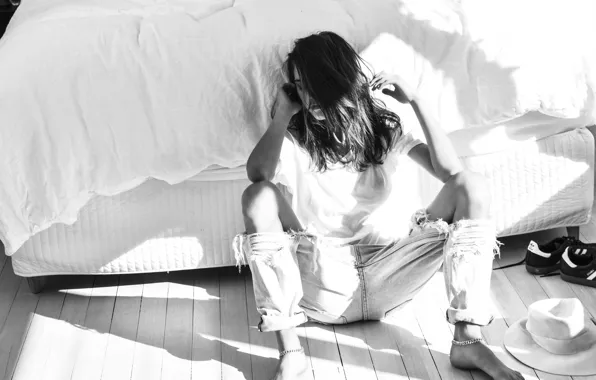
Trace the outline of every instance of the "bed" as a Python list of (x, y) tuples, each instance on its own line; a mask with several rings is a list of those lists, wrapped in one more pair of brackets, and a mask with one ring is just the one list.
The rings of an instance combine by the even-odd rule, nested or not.
[[(594, 175), (594, 139), (586, 127), (595, 123), (596, 53), (589, 40), (596, 27), (589, 19), (596, 5), (589, 1), (579, 1), (560, 9), (557, 2), (544, 4), (539, 18), (533, 17), (534, 2), (510, 2), (519, 11), (510, 13), (502, 2), (434, 1), (426, 2), (387, 0), (356, 1), (184, 0), (28, 0), (19, 7), (0, 42), (0, 145), (4, 154), (0, 164), (0, 236), (17, 275), (32, 278), (63, 274), (104, 274), (166, 271), (235, 265), (230, 241), (242, 228), (238, 198), (248, 183), (243, 166), (251, 150), (267, 126), (275, 89), (284, 81), (279, 68), (294, 39), (319, 30), (333, 30), (349, 40), (375, 70), (398, 72), (418, 95), (430, 100), (467, 166), (488, 176), (493, 188), (494, 213), (501, 237), (561, 226), (578, 226), (589, 221), (593, 199)], [(412, 207), (427, 204), (440, 186), (410, 163), (402, 168), (419, 185), (411, 191)], [(497, 18), (508, 23), (507, 33), (498, 34)], [(554, 19), (569, 26), (554, 32), (550, 26)], [(537, 28), (527, 32), (525, 22), (532, 16)], [(41, 282), (31, 281), (32, 290), (39, 291)]]

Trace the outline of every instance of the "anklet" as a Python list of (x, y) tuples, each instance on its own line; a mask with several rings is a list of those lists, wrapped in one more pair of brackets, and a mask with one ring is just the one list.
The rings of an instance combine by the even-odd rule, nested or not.
[(284, 355), (285, 355), (289, 353), (298, 352), (302, 352), (303, 354), (304, 350), (303, 347), (298, 348), (300, 349), (292, 349), (288, 350), (280, 351), (279, 355), (281, 359)]
[(452, 344), (458, 346), (465, 346), (477, 343), (478, 342), (482, 342), (485, 340), (482, 338), (476, 338), (478, 339), (474, 339), (463, 341), (457, 341), (454, 339), (452, 340)]

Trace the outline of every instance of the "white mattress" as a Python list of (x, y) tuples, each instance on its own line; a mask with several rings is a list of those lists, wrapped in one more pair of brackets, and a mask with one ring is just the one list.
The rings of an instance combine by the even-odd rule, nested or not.
[[(240, 196), (247, 183), (243, 168), (230, 169), (214, 168), (185, 182), (173, 186), (161, 181), (151, 180), (134, 189), (116, 196), (95, 198), (83, 208), (76, 223), (71, 226), (59, 224), (34, 236), (13, 255), (12, 262), (16, 274), (23, 276), (62, 274), (102, 274), (165, 271), (235, 265), (230, 243), (233, 236), (243, 230), (240, 208)], [(462, 157), (468, 167), (482, 173), (488, 178), (493, 189), (493, 211), (500, 236), (519, 234), (550, 228), (586, 224), (589, 220), (593, 200), (594, 178), (594, 143), (592, 135), (586, 129), (579, 129), (535, 141), (526, 141), (509, 150)], [(410, 174), (419, 184), (411, 200), (421, 206), (428, 205), (440, 188), (440, 183), (423, 172), (414, 163), (408, 163)]]
[(98, 196), (94, 198), (81, 210), (78, 220), (72, 226), (57, 224), (31, 238), (13, 256), (12, 262), (16, 274), (23, 276), (60, 274), (100, 274), (166, 271), (232, 265), (235, 261), (229, 245), (234, 235), (243, 231), (239, 196), (248, 184), (248, 180), (227, 179), (212, 181), (197, 178), (173, 186), (159, 180), (150, 180), (130, 191), (111, 197)]
[(469, 169), (482, 173), (489, 181), (492, 191), (492, 211), (496, 221), (499, 236), (516, 235), (550, 228), (582, 225), (589, 222), (594, 198), (594, 137), (586, 128), (582, 128), (537, 140), (518, 143), (511, 149), (482, 155), (471, 155), (461, 157)]

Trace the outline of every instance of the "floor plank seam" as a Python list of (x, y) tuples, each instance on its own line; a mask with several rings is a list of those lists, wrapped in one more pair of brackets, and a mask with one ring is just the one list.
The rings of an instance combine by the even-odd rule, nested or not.
[[(366, 335), (363, 330), (364, 343), (365, 342), (371, 363), (372, 367), (373, 370), (377, 379), (378, 380), (378, 377), (374, 362), (372, 353), (371, 352), (371, 348), (368, 342)], [(372, 323), (376, 323), (378, 322), (374, 322)]]
[(190, 345), (191, 343), (190, 362), (191, 360), (190, 373), (190, 379), (194, 378), (193, 377), (193, 368), (192, 364), (193, 358), (193, 351), (194, 345), (193, 343), (194, 339), (195, 323), (194, 325), (195, 319), (195, 309), (194, 305), (195, 299), (195, 283), (196, 282), (192, 281), (189, 283), (193, 285), (192, 294), (192, 303), (191, 324), (191, 330), (190, 330), (192, 335)]
[[(17, 353), (17, 357), (14, 362), (14, 365), (10, 368), (5, 369), (5, 377), (7, 371), (10, 371), (9, 379), (12, 380), (14, 376), (17, 365), (29, 331), (33, 319), (33, 315), (29, 319), (19, 347)], [(36, 297), (36, 301), (35, 305), (34, 310), (37, 310), (37, 306), (39, 305), (39, 296), (34, 296)], [(26, 280), (22, 279), (21, 282)], [(20, 282), (19, 286), (22, 284)], [(16, 300), (16, 294), (15, 297)], [(14, 305), (14, 299), (13, 302)], [(10, 352), (9, 355), (10, 358)]]
[[(103, 359), (105, 364), (105, 360), (107, 353), (109, 345), (109, 337), (111, 332), (114, 316), (115, 309), (117, 301), (118, 295), (118, 288), (114, 297), (114, 300), (111, 314), (110, 323), (108, 329), (108, 338), (105, 345)], [(100, 377), (101, 380), (103, 380), (105, 366), (102, 366), (102, 371)], [(115, 286), (119, 287), (120, 285), (121, 276), (118, 276), (117, 284)]]
[[(64, 309), (64, 305), (66, 300), (66, 294), (65, 292), (61, 292), (63, 295), (61, 299), (62, 301), (60, 309), (60, 313), (57, 315), (60, 315), (61, 314), (63, 309)], [(47, 355), (44, 364), (44, 369), (46, 368), (48, 357), (49, 359), (49, 355)]]
[[(139, 337), (140, 315), (143, 307), (144, 294), (145, 288), (145, 283), (143, 283), (142, 288), (139, 304), (139, 323), (137, 323), (135, 334), (135, 348), (137, 344)], [(131, 374), (131, 379), (132, 377), (132, 372)]]
[(402, 354), (402, 350), (401, 350), (397, 341), (393, 336), (392, 339), (394, 342), (395, 346), (400, 354), (401, 355), (399, 355), (403, 365), (404, 371), (405, 371), (408, 378), (408, 379), (412, 379), (411, 378), (403, 356)]
[[(14, 376), (16, 368), (16, 366), (18, 362), (25, 342), (26, 336), (27, 336), (32, 322), (33, 316), (30, 317), (29, 320), (25, 329), (25, 334), (24, 332), (23, 337), (18, 349), (17, 356), (14, 363), (13, 368), (9, 369), (7, 369), (11, 372), (8, 380), (12, 380)], [(36, 310), (38, 303), (39, 305), (39, 297), (37, 297), (37, 301), (35, 307)], [(12, 352), (12, 347), (11, 350)]]
[[(165, 347), (166, 345), (167, 319), (168, 317), (168, 311), (170, 296), (169, 298), (170, 290), (170, 284), (168, 280), (168, 282), (166, 297), (165, 313), (164, 322), (164, 334), (162, 348), (164, 350), (164, 354), (167, 354), (167, 351)], [(163, 378), (164, 360), (162, 354), (162, 363), (160, 371), (160, 378)]]
[(330, 327), (332, 328), (334, 337), (335, 337), (336, 348), (337, 348), (339, 358), (344, 379), (348, 380), (347, 379), (347, 375), (345, 370), (340, 348), (338, 339), (337, 338), (337, 333), (335, 329), (335, 326), (331, 325)]
[[(246, 322), (249, 330), (247, 335), (248, 339), (249, 354), (252, 358), (253, 353), (253, 349), (251, 340), (250, 331), (251, 325), (250, 327), (250, 322), (248, 314), (249, 312), (249, 307), (248, 300), (249, 302), (248, 290), (246, 286), (247, 274), (246, 276), (246, 272), (242, 277), (242, 283), (244, 286), (244, 291), (246, 310)], [(251, 371), (251, 375), (252, 375), (254, 380), (254, 372), (252, 360), (250, 360)]]
[[(162, 351), (160, 369), (160, 379), (162, 376), (164, 364), (165, 344), (165, 339), (167, 319), (167, 310), (169, 299), (169, 285), (168, 283), (166, 295), (165, 306), (163, 322), (163, 335), (161, 341), (161, 346), (160, 348)], [(163, 279), (167, 279), (167, 277)]]
[[(220, 320), (221, 322), (221, 306), (222, 308), (221, 301), (221, 277), (219, 271), (216, 276), (218, 283), (218, 300), (220, 315)], [(225, 380), (223, 378), (223, 344), (219, 344), (220, 352), (220, 374), (221, 380)], [(223, 330), (220, 322), (219, 327), (219, 338), (221, 339)]]
[(414, 312), (414, 316), (419, 329), (422, 336), (426, 345), (427, 350), (428, 350), (432, 359), (440, 379), (442, 380), (442, 378), (440, 370), (433, 353), (433, 350), (431, 350), (431, 346), (425, 334), (419, 321), (418, 316)]
[(2, 260), (2, 265), (0, 267), (0, 275), (4, 270), (4, 269), (7, 265), (5, 264), (7, 264), (9, 260), (8, 260), (4, 258), (3, 262)]
[[(91, 291), (87, 296), (88, 300), (87, 301), (87, 305), (85, 309), (85, 317), (82, 322), (83, 323), (88, 313), (90, 302)], [(76, 367), (76, 363), (78, 356), (78, 351), (74, 361), (74, 365), (72, 366), (71, 371), (69, 378), (70, 379), (72, 379)], [(95, 276), (94, 276), (89, 288), (85, 288), (88, 289), (92, 289), (95, 285)]]
[(305, 344), (307, 347), (309, 353), (308, 358), (309, 363), (310, 367), (310, 372), (311, 370), (313, 380), (316, 380), (316, 377), (313, 364), (312, 363), (312, 357), (310, 354), (310, 344), (308, 338), (308, 332), (306, 328), (307, 327), (302, 327), (302, 328), (304, 332), (304, 338)]
[(19, 282), (19, 287), (18, 285), (17, 290), (12, 298), (9, 309), (7, 310), (6, 317), (2, 322), (2, 323), (0, 326), (0, 332), (3, 331), (5, 325), (11, 310), (12, 310), (13, 305), (18, 293), (18, 289), (20, 288), (22, 280), (23, 282), (24, 280), (25, 279), (21, 279)]
[[(138, 310), (137, 314), (137, 318), (134, 342), (133, 349), (136, 347), (137, 340), (138, 334), (138, 330), (140, 321), (141, 307), (143, 298), (142, 297), (142, 292), (140, 297)], [(128, 380), (132, 380), (134, 365), (134, 350), (133, 353), (133, 357), (132, 355), (133, 360), (130, 367), (129, 371), (130, 371)], [(144, 283), (143, 285), (143, 290), (144, 288)], [(127, 286), (131, 286), (130, 284)]]

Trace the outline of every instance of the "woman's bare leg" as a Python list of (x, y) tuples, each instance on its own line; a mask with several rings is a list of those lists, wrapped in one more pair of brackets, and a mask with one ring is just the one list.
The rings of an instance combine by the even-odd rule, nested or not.
[[(477, 220), (488, 219), (490, 209), (490, 193), (483, 177), (478, 174), (467, 171), (462, 171), (449, 179), (427, 211), (431, 220), (441, 219), (449, 223), (455, 222), (466, 219)], [(512, 380), (524, 379), (519, 372), (511, 370), (500, 361), (488, 347), (481, 342), (462, 346), (452, 344), (450, 356), (451, 363), (456, 367), (464, 369), (480, 369), (495, 379)], [(461, 322), (455, 324), (454, 340), (460, 342), (482, 338), (481, 327), (473, 324)]]
[[(276, 186), (269, 182), (257, 182), (249, 186), (244, 192), (242, 198), (242, 207), (245, 226), (247, 234), (269, 232), (277, 232), (282, 233), (289, 230), (298, 231), (303, 229), (290, 206)], [(288, 379), (299, 379), (307, 374), (308, 368), (304, 352), (293, 352), (285, 355), (280, 359), (276, 373), (273, 379), (277, 380)], [(295, 328), (275, 332), (280, 351), (292, 350), (302, 347)]]

